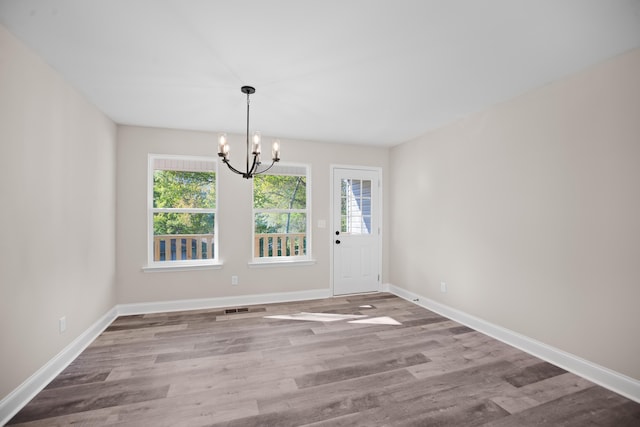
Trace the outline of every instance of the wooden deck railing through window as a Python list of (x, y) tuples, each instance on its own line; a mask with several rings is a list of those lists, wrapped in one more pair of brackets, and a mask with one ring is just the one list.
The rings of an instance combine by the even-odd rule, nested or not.
[[(214, 234), (189, 234), (181, 235), (154, 235), (154, 261), (170, 261), (191, 260), (212, 259), (215, 253)], [(253, 255), (257, 258), (268, 257), (301, 256), (306, 254), (306, 233), (268, 233), (268, 234), (255, 234), (255, 251)]]
[(194, 234), (182, 235), (177, 234), (173, 235), (158, 235), (154, 236), (154, 261), (169, 261), (190, 260), (213, 259), (215, 251), (213, 234), (204, 234), (200, 235)]
[(267, 257), (298, 256), (306, 255), (306, 233), (283, 233), (279, 234), (273, 233), (267, 234), (255, 234), (254, 249), (254, 257), (258, 258)]

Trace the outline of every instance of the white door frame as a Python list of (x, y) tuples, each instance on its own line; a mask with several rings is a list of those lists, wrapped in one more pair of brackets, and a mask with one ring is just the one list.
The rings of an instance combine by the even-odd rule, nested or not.
[(334, 233), (338, 226), (335, 222), (334, 207), (334, 181), (336, 169), (349, 169), (376, 172), (378, 176), (378, 195), (379, 199), (378, 208), (376, 214), (378, 215), (380, 232), (378, 234), (378, 265), (380, 278), (378, 281), (377, 292), (382, 292), (382, 255), (383, 251), (382, 246), (384, 229), (383, 228), (383, 181), (382, 168), (369, 166), (355, 165), (351, 165), (331, 164), (329, 177), (330, 181), (330, 231), (329, 235), (330, 255), (330, 265), (331, 295), (334, 296), (334, 241), (336, 237)]

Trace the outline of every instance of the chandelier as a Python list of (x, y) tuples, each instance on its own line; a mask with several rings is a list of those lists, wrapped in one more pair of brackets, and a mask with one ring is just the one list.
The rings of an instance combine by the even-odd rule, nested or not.
[(273, 141), (272, 150), (271, 164), (265, 168), (260, 169), (261, 163), (260, 157), (261, 153), (261, 135), (259, 131), (254, 132), (251, 141), (249, 137), (249, 123), (250, 95), (255, 93), (255, 88), (250, 86), (241, 86), (241, 92), (247, 95), (247, 114), (246, 137), (246, 170), (242, 171), (237, 169), (231, 165), (229, 159), (230, 153), (230, 149), (226, 133), (222, 133), (218, 135), (218, 155), (231, 171), (242, 176), (244, 178), (248, 179), (252, 178), (256, 175), (261, 174), (272, 168), (275, 163), (280, 161), (280, 144), (278, 140)]

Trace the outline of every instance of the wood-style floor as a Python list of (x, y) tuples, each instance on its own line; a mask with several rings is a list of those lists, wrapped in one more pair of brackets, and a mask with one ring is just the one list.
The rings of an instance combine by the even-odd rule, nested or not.
[[(12, 419), (10, 425), (43, 426), (70, 425), (191, 426), (472, 426), (640, 426), (640, 405), (568, 372), (390, 294), (373, 294), (312, 301), (249, 307), (249, 312), (226, 313), (224, 309), (119, 317), (75, 361)], [(350, 324), (348, 319), (329, 322), (267, 318), (263, 316), (301, 312), (359, 314), (372, 318), (388, 316), (402, 325)]]

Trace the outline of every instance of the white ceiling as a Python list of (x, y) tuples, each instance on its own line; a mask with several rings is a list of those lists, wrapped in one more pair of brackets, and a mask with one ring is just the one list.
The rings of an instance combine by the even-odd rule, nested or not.
[(243, 133), (246, 125), (245, 96), (239, 90), (245, 83), (257, 87), (251, 99), (251, 127), (266, 135), (310, 140), (390, 146), (410, 139), (425, 132), (629, 50), (640, 46), (640, 0), (148, 0), (0, 0), (0, 22), (44, 59), (114, 121), (123, 124)]

